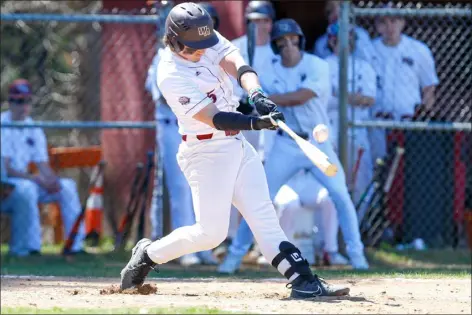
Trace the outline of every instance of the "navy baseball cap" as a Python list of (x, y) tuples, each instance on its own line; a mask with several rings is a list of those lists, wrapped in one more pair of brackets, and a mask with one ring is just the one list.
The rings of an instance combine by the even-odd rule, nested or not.
[(27, 99), (31, 97), (32, 93), (31, 85), (30, 84), (27, 80), (23, 79), (17, 79), (12, 82), (9, 87), (8, 94), (9, 100), (14, 101), (20, 99)]

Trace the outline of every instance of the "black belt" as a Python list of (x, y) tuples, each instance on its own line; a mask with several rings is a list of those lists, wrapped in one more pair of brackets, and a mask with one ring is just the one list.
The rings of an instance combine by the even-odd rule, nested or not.
[[(302, 138), (302, 139), (307, 140), (309, 139), (309, 135), (306, 133), (299, 133), (295, 132), (296, 134)], [(280, 129), (278, 129), (277, 132), (277, 134), (281, 136), (285, 136), (290, 137), (287, 133), (284, 132)]]

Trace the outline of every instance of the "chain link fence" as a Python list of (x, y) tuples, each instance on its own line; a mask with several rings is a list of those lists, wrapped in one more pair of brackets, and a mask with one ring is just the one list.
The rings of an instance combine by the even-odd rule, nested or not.
[[(42, 128), (46, 134), (48, 146), (53, 148), (60, 147), (84, 149), (98, 147), (107, 163), (104, 175), (104, 209), (110, 225), (105, 227), (108, 233), (113, 229), (124, 211), (129, 198), (132, 180), (138, 162), (146, 163), (146, 151), (155, 150), (155, 105), (150, 95), (144, 88), (148, 69), (155, 54), (162, 28), (155, 26), (163, 24), (169, 3), (156, 1), (150, 6), (134, 11), (108, 10), (103, 8), (101, 1), (3, 1), (1, 5), (2, 12), (0, 60), (2, 113), (8, 110), (8, 87), (14, 79), (24, 78), (30, 81), (33, 90), (32, 117), (36, 121), (28, 126)], [(59, 170), (61, 176), (73, 178), (77, 183), (82, 205), (89, 194), (90, 168), (71, 168)], [(8, 216), (2, 215), (2, 239), (5, 243), (10, 237)], [(2, 123), (2, 132), (7, 128), (26, 127), (21, 123)]]
[[(366, 245), (376, 246), (385, 241), (401, 247), (405, 244), (418, 244), (433, 247), (448, 247), (467, 246), (467, 232), (471, 233), (472, 157), (471, 123), (472, 119), (472, 17), (470, 5), (402, 3), (379, 4), (371, 2), (359, 2), (350, 7), (350, 22), (356, 30), (363, 29), (372, 37), (371, 55), (368, 61), (376, 72), (376, 100), (370, 111), (370, 118), (361, 120), (352, 112), (350, 127), (357, 131), (367, 130), (370, 146), (364, 151), (375, 169), (373, 185), (364, 187), (365, 198), (359, 198), (358, 205), (361, 228)], [(351, 164), (355, 164), (359, 149), (354, 131), (348, 150)], [(356, 86), (355, 82), (349, 82), (348, 93), (354, 92), (351, 86)], [(362, 80), (361, 73), (355, 73), (353, 80)]]

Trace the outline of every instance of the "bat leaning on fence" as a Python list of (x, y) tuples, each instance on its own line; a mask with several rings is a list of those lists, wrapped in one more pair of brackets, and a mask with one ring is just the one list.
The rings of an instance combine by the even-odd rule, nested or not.
[(139, 186), (140, 181), (144, 167), (143, 163), (140, 162), (136, 164), (135, 175), (131, 187), (130, 197), (126, 208), (125, 213), (118, 227), (117, 232), (115, 236), (115, 249), (121, 247), (123, 240), (124, 231), (128, 221), (132, 220), (132, 216), (133, 210), (137, 207), (138, 195), (137, 197)]
[[(87, 207), (87, 203), (88, 197), (87, 197), (79, 215), (75, 221), (66, 241), (63, 248), (63, 254), (66, 255), (70, 254), (78, 232), (82, 222), (84, 218)], [(95, 168), (91, 176), (91, 180), (89, 186), (89, 195), (93, 189), (102, 175), (105, 167), (106, 166), (106, 162), (102, 160)]]
[(139, 186), (139, 181), (133, 189), (137, 189), (135, 193), (131, 195), (134, 195), (132, 202), (130, 202), (126, 212), (122, 220), (119, 228), (117, 237), (115, 239), (115, 249), (117, 249), (124, 246), (129, 235), (134, 219), (140, 208), (145, 209), (146, 201), (148, 201), (143, 198), (146, 198), (150, 180), (150, 174), (154, 165), (153, 160), (153, 154), (151, 151), (148, 155), (148, 159), (146, 168), (144, 173), (144, 177)]
[(357, 179), (361, 161), (365, 150), (363, 147), (359, 147), (357, 151), (357, 154), (356, 161), (353, 168), (352, 175), (349, 187), (350, 194), (354, 193), (356, 186)]
[(397, 173), (400, 162), (405, 152), (405, 149), (401, 147), (397, 147), (394, 152), (394, 156), (392, 160), (387, 174), (384, 173), (378, 186), (368, 205), (368, 206), (361, 231), (365, 231), (365, 235), (368, 245), (374, 246), (385, 230), (390, 224), (390, 222), (387, 217), (389, 196), (390, 191), (394, 180)]
[(154, 152), (150, 150), (147, 154), (147, 165), (146, 176), (144, 180), (142, 193), (143, 199), (141, 203), (141, 207), (139, 219), (138, 231), (137, 236), (138, 240), (142, 239), (144, 236), (147, 202), (149, 198), (149, 185), (151, 174), (154, 164)]

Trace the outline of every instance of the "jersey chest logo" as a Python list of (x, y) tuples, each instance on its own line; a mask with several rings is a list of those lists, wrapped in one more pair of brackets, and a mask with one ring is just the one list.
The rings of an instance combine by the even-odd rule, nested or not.
[(216, 103), (217, 99), (216, 94), (212, 93), (214, 92), (214, 89), (212, 90), (211, 91), (206, 93), (208, 98), (211, 98), (213, 103)]

